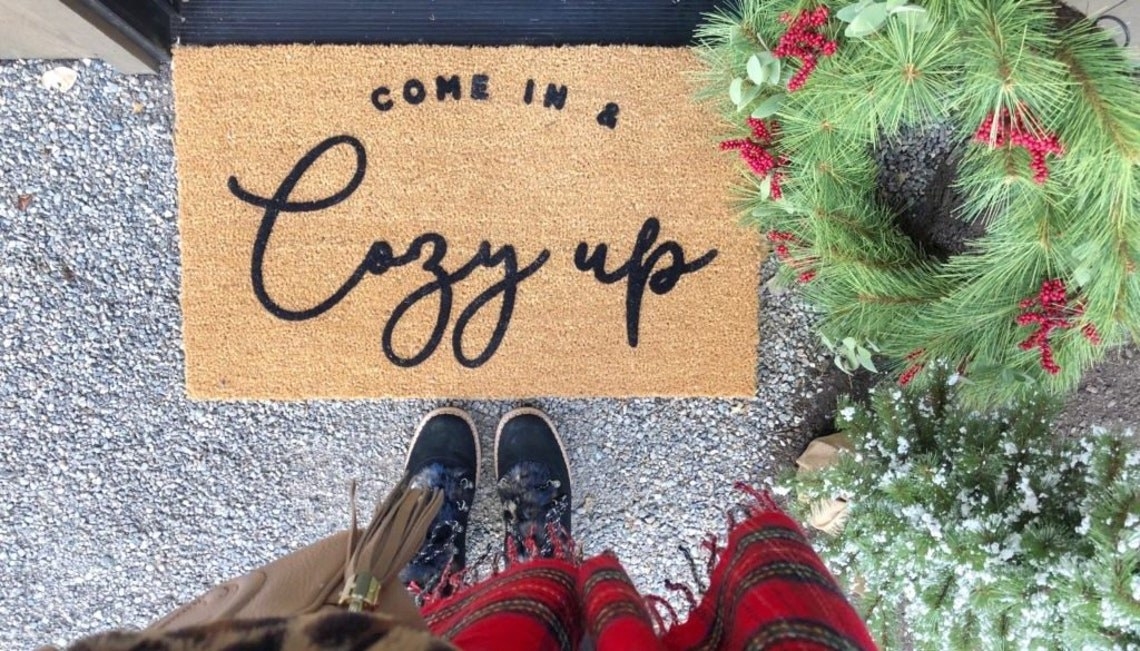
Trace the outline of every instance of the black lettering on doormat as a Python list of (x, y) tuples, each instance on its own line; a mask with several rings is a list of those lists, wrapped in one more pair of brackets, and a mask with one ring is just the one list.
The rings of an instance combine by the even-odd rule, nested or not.
[[(451, 340), (452, 356), (465, 368), (479, 368), (495, 355), (507, 334), (522, 283), (539, 272), (551, 257), (550, 249), (543, 249), (534, 259), (522, 265), (512, 243), (496, 247), (484, 239), (466, 262), (450, 271), (445, 263), (450, 245), (445, 235), (428, 231), (414, 238), (403, 252), (397, 252), (388, 240), (374, 240), (355, 268), (335, 291), (307, 308), (289, 308), (278, 303), (266, 288), (265, 257), (281, 215), (321, 212), (348, 200), (365, 180), (368, 157), (364, 145), (350, 134), (327, 138), (309, 151), (295, 164), (270, 197), (245, 189), (234, 175), (228, 178), (228, 190), (239, 200), (264, 211), (251, 247), (250, 276), (252, 291), (262, 307), (274, 317), (287, 321), (304, 321), (322, 316), (340, 304), (368, 276), (382, 276), (392, 269), (417, 264), (430, 279), (410, 292), (390, 313), (381, 331), (381, 348), (392, 365), (408, 368), (420, 365), (435, 353), (452, 321), (455, 287), (481, 268), (501, 270), (501, 278), (492, 283), (461, 309), (454, 321)], [(684, 276), (696, 273), (711, 263), (719, 253), (714, 248), (687, 262), (683, 245), (671, 239), (657, 244), (662, 227), (658, 218), (649, 216), (641, 226), (628, 259), (610, 272), (606, 268), (609, 246), (605, 241), (592, 247), (586, 242), (579, 243), (573, 253), (574, 266), (581, 272), (591, 272), (597, 281), (606, 285), (626, 281), (625, 319), (627, 344), (634, 349), (638, 346), (641, 323), (641, 308), (646, 288), (661, 297), (673, 290)], [(341, 189), (324, 198), (296, 202), (290, 197), (307, 173), (325, 154), (337, 147), (348, 147), (356, 159), (350, 176)], [(394, 341), (399, 324), (414, 307), (432, 298), (439, 304), (425, 345), (406, 357), (396, 352)], [(497, 320), (489, 339), (476, 351), (471, 351), (466, 336), (469, 324), (492, 302), (499, 301)]]
[(597, 115), (596, 119), (599, 124), (612, 130), (616, 128), (617, 124), (617, 117), (620, 109), (617, 103), (611, 102), (605, 105), (601, 112)]
[[(452, 348), (456, 360), (465, 367), (476, 368), (487, 362), (495, 353), (505, 337), (513, 312), (519, 285), (543, 266), (551, 254), (545, 249), (530, 263), (520, 269), (514, 247), (508, 244), (495, 249), (483, 240), (473, 258), (452, 272), (442, 265), (448, 251), (448, 241), (438, 233), (428, 232), (416, 237), (402, 254), (395, 254), (389, 241), (374, 241), (362, 261), (337, 290), (314, 306), (303, 309), (289, 309), (276, 302), (265, 288), (264, 261), (273, 231), (281, 214), (314, 212), (333, 207), (351, 197), (365, 177), (367, 157), (364, 145), (350, 135), (331, 137), (317, 145), (298, 161), (271, 197), (264, 197), (245, 190), (234, 176), (229, 177), (228, 188), (236, 198), (265, 210), (253, 244), (250, 273), (253, 292), (263, 307), (275, 317), (290, 321), (302, 321), (318, 317), (335, 307), (354, 290), (366, 275), (380, 276), (390, 270), (422, 260), (420, 265), (433, 279), (411, 292), (390, 314), (382, 332), (382, 348), (388, 360), (399, 367), (415, 367), (434, 354), (451, 319), (454, 285), (461, 282), (477, 269), (503, 267), (503, 277), (474, 298), (460, 313), (456, 320), (452, 338)], [(348, 145), (355, 153), (355, 168), (351, 178), (340, 191), (322, 199), (300, 202), (290, 201), (290, 195), (311, 167), (328, 151), (340, 145)], [(435, 322), (426, 344), (414, 354), (406, 357), (398, 354), (393, 345), (395, 330), (408, 311), (422, 301), (437, 294), (439, 305)], [(500, 298), (498, 321), (486, 345), (476, 355), (468, 355), (464, 345), (464, 335), (468, 324), (488, 303)]]
[[(627, 341), (630, 346), (636, 348), (639, 341), (641, 307), (646, 286), (656, 295), (663, 295), (673, 290), (682, 276), (696, 272), (711, 263), (718, 253), (715, 249), (707, 251), (694, 261), (686, 263), (683, 246), (672, 240), (665, 241), (650, 252), (660, 232), (660, 222), (656, 217), (650, 217), (642, 225), (629, 259), (610, 273), (605, 270), (608, 247), (605, 243), (598, 243), (591, 254), (588, 243), (583, 242), (578, 245), (574, 255), (574, 263), (577, 269), (584, 272), (593, 271), (595, 279), (604, 284), (613, 284), (626, 279), (626, 309)], [(665, 255), (671, 257), (668, 266), (660, 269), (655, 269)]]
[(486, 100), (490, 98), (490, 94), (488, 89), (490, 78), (484, 74), (476, 74), (472, 76), (471, 93), (471, 99), (476, 100)]
[(568, 89), (565, 85), (557, 86), (553, 83), (549, 83), (547, 87), (543, 101), (543, 106), (547, 108), (553, 107), (558, 110), (562, 110), (566, 102), (568, 93)]
[(410, 79), (405, 82), (403, 89), (403, 98), (408, 104), (417, 105), (423, 102), (426, 97), (426, 89), (422, 82), (417, 79)]
[(449, 94), (454, 100), (459, 100), (462, 96), (460, 79), (458, 75), (454, 75), (447, 79), (441, 75), (436, 77), (436, 95), (438, 101), (443, 101)]
[[(461, 100), (463, 84), (461, 76), (457, 74), (437, 75), (434, 81), (435, 95), (437, 103)], [(570, 91), (568, 85), (549, 82), (543, 92), (542, 107), (562, 111), (567, 104)], [(403, 83), (401, 96), (408, 106), (418, 106), (424, 103), (429, 93), (423, 81), (416, 78), (409, 78)], [(470, 76), (470, 99), (478, 101), (486, 101), (491, 99), (490, 86), (491, 79), (487, 74), (477, 73)], [(379, 86), (372, 91), (371, 102), (379, 112), (388, 112), (397, 105), (391, 96), (391, 86)], [(617, 128), (619, 107), (616, 102), (607, 102), (596, 115), (596, 123), (611, 130)], [(537, 85), (533, 78), (527, 80), (523, 90), (522, 98), (525, 105), (534, 103)]]
[(390, 88), (382, 86), (374, 90), (371, 97), (373, 105), (382, 112), (390, 110), (394, 105), (394, 101), (390, 99)]

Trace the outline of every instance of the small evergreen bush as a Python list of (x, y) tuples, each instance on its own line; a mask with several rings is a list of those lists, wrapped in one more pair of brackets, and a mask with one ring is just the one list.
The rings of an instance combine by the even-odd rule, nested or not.
[(1129, 438), (1099, 430), (1080, 440), (1055, 437), (1049, 429), (1055, 410), (1048, 400), (1028, 398), (1007, 409), (987, 414), (970, 409), (957, 399), (956, 377), (938, 369), (928, 394), (918, 398), (895, 388), (877, 388), (870, 407), (843, 406), (836, 421), (854, 445), (830, 468), (783, 478), (776, 491), (792, 493), (792, 511), (806, 520), (820, 500), (838, 498), (848, 500), (847, 525), (836, 535), (816, 535), (816, 548), (840, 581), (860, 596), (854, 598), (883, 648), (900, 648), (899, 630), (906, 628), (917, 649), (1140, 649), (1140, 452)]

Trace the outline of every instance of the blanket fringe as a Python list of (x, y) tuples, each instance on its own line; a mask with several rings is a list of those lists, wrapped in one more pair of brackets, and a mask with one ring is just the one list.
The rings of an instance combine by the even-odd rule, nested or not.
[[(497, 576), (513, 565), (524, 564), (540, 557), (541, 548), (535, 535), (519, 541), (508, 534), (503, 551), (486, 554), (468, 568), (454, 572), (448, 567), (434, 586), (421, 586), (414, 584), (407, 586), (419, 604), (424, 607), (433, 605), (444, 599), (460, 596), (483, 579), (474, 568), (490, 560), (491, 576)], [(693, 586), (682, 582), (664, 581), (666, 591), (681, 594), (689, 606), (686, 614), (694, 611), (709, 589), (714, 570), (727, 548), (718, 535), (710, 532), (699, 542), (699, 549), (707, 554), (703, 580), (694, 553), (682, 545), (678, 547), (690, 570)], [(756, 515), (781, 510), (772, 496), (743, 482), (738, 482), (732, 487), (745, 495), (745, 501), (726, 509), (727, 532), (723, 540), (727, 541), (740, 522)], [(563, 536), (555, 523), (548, 523), (545, 534), (552, 550), (551, 557), (561, 559), (578, 566), (582, 563), (582, 550), (571, 536)], [(664, 634), (670, 626), (680, 624), (678, 612), (666, 598), (656, 594), (647, 594), (643, 599), (655, 626), (660, 634)], [(520, 555), (519, 546), (525, 551)]]
[(449, 564), (434, 585), (422, 586), (412, 583), (406, 587), (421, 608), (432, 606), (442, 600), (459, 596), (483, 580), (477, 568), (485, 563), (489, 562), (491, 569), (491, 577), (497, 576), (511, 566), (528, 563), (539, 558), (554, 558), (564, 560), (577, 566), (582, 563), (581, 550), (574, 539), (560, 534), (560, 528), (554, 524), (547, 524), (546, 534), (553, 551), (551, 556), (543, 557), (536, 536), (529, 536), (521, 541), (521, 545), (526, 552), (525, 556), (520, 556), (518, 550), (519, 544), (516, 538), (510, 535), (505, 538), (504, 550), (493, 553), (489, 551), (467, 567), (453, 572)]
[[(680, 620), (677, 611), (665, 598), (651, 594), (644, 597), (644, 602), (649, 612), (653, 619), (658, 635), (663, 635), (672, 626), (678, 625)], [(658, 608), (664, 608), (668, 614), (670, 619), (670, 623), (666, 624), (665, 620)]]
[[(689, 606), (688, 613), (694, 611), (710, 587), (713, 573), (722, 556), (727, 550), (727, 545), (722, 545), (717, 533), (708, 532), (699, 544), (699, 549), (707, 553), (704, 580), (700, 575), (695, 554), (683, 545), (677, 546), (690, 569), (693, 585), (667, 580), (663, 583), (667, 591), (683, 595)], [(780, 512), (780, 507), (770, 493), (758, 489), (744, 482), (735, 482), (732, 488), (744, 494), (745, 500), (725, 510), (727, 529), (724, 540), (727, 541), (740, 523), (752, 517), (768, 512)], [(660, 633), (663, 634), (669, 629), (658, 607), (665, 608), (675, 625), (679, 622), (678, 614), (668, 600), (661, 596), (652, 594), (645, 596), (645, 603)]]

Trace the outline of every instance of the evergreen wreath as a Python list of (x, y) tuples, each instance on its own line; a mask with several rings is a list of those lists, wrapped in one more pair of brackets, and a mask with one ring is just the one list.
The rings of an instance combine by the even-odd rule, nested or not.
[[(800, 284), (805, 295), (821, 309), (820, 333), (831, 340), (873, 344), (894, 365), (901, 385), (925, 385), (934, 361), (945, 361), (960, 370), (968, 397), (980, 403), (998, 403), (1039, 390), (1057, 394), (1074, 389), (1084, 371), (1113, 346), (1140, 339), (1140, 95), (1126, 53), (1086, 19), (1046, 0), (925, 0), (920, 7), (901, 0), (740, 0), (725, 12), (709, 16), (698, 32), (698, 52), (708, 65), (704, 95), (718, 100), (738, 131), (720, 147), (738, 152), (747, 165), (740, 201), (747, 220), (762, 229), (781, 264), (780, 279)], [(952, 187), (960, 197), (951, 214), (977, 236), (958, 254), (940, 257), (899, 228), (899, 211), (877, 197), (875, 151), (906, 130), (933, 126), (952, 127), (956, 144)]]

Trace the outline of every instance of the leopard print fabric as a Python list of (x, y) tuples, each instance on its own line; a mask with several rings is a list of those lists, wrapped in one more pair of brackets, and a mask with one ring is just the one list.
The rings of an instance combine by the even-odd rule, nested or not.
[(459, 651), (456, 647), (425, 632), (407, 627), (384, 615), (337, 611), (286, 618), (224, 621), (167, 632), (129, 632), (119, 631), (100, 634), (81, 640), (68, 647), (67, 651)]

